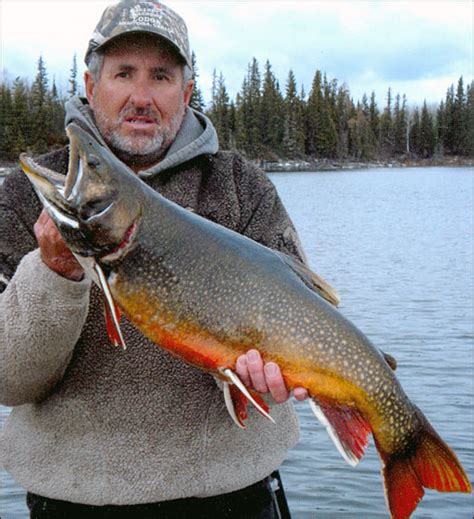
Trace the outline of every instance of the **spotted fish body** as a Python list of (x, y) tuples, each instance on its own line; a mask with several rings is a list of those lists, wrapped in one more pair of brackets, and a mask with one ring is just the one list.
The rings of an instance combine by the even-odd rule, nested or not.
[(27, 158), (22, 157), (22, 165), (68, 245), (85, 267), (91, 259), (102, 268), (114, 300), (131, 321), (152, 341), (192, 364), (226, 380), (227, 369), (234, 370), (237, 357), (251, 348), (259, 349), (264, 360), (279, 363), (288, 388), (303, 387), (308, 389), (313, 409), (324, 424), (346, 461), (355, 465), (362, 457), (371, 432), (382, 460), (387, 501), (392, 517), (399, 519), (409, 517), (424, 494), (423, 487), (447, 491), (470, 492), (470, 483), (455, 455), (431, 427), (425, 417), (408, 399), (383, 355), (362, 333), (321, 296), (315, 285), (316, 277), (296, 261), (196, 215), (167, 200), (151, 189), (79, 127), (70, 124), (71, 158), (70, 168), (65, 182)]

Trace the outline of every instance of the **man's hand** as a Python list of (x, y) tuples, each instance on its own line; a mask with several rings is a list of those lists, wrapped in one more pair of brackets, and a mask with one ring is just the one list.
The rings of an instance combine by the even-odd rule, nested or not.
[(61, 276), (74, 281), (80, 281), (84, 275), (84, 271), (63, 240), (59, 232), (54, 223), (44, 209), (43, 210), (34, 226), (34, 230), (40, 249), (41, 257), (44, 263), (52, 270)]
[[(240, 356), (237, 361), (236, 368), (236, 372), (244, 384), (248, 387), (262, 393), (266, 393), (270, 392), (276, 403), (284, 403), (289, 399), (290, 395), (282, 376), (279, 366), (273, 362), (263, 363), (260, 353), (256, 350), (250, 350), (245, 354)], [(308, 397), (308, 393), (306, 389), (299, 387), (294, 389), (293, 394), (297, 400), (304, 400)]]

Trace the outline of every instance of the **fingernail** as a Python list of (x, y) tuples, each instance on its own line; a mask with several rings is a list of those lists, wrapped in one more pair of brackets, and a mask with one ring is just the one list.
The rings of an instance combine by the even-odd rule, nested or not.
[(253, 350), (250, 350), (247, 355), (249, 360), (252, 362), (257, 362), (259, 359), (259, 355), (257, 351)]
[(272, 363), (267, 363), (264, 368), (267, 375), (271, 375), (272, 376), (277, 374), (278, 372), (278, 368), (276, 364)]

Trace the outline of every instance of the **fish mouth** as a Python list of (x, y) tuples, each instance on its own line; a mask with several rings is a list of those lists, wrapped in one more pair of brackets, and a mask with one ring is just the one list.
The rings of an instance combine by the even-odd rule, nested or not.
[(92, 225), (97, 221), (104, 217), (114, 208), (115, 202), (100, 198), (93, 199), (87, 203), (79, 210), (74, 207), (74, 201), (78, 196), (83, 173), (83, 162), (75, 153), (71, 151), (68, 174), (66, 177), (40, 165), (33, 159), (25, 154), (20, 155), (20, 162), (24, 171), (30, 179), (41, 202), (48, 213), (57, 224), (61, 224), (78, 230), (82, 225)]
[(61, 224), (75, 229), (79, 229), (79, 223), (74, 213), (70, 208), (64, 196), (66, 188), (66, 177), (60, 174), (40, 165), (30, 157), (24, 153), (20, 155), (20, 163), (24, 171), (32, 183), (35, 191), (47, 212), (57, 224)]
[(116, 261), (122, 258), (132, 249), (134, 242), (135, 238), (137, 234), (139, 223), (139, 218), (137, 218), (130, 226), (127, 230), (122, 241), (112, 250), (103, 255), (99, 258), (101, 262), (107, 263), (111, 263)]

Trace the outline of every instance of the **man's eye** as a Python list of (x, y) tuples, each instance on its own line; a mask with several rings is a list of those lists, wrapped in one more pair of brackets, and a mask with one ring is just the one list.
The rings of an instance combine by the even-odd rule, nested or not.
[(130, 74), (126, 71), (121, 71), (123, 72), (119, 72), (116, 77), (124, 78), (128, 78)]
[(167, 79), (167, 76), (165, 74), (159, 73), (160, 74), (155, 74), (155, 79), (159, 81), (163, 81)]

